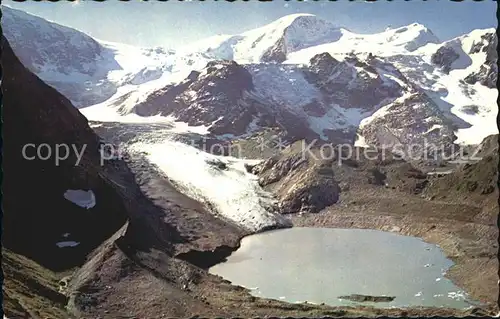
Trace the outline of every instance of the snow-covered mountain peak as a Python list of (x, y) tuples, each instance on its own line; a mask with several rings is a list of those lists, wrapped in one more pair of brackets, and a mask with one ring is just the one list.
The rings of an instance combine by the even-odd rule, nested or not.
[(278, 22), (291, 24), (292, 23), (297, 19), (301, 18), (312, 19), (322, 19), (317, 16), (313, 14), (307, 13), (295, 13), (297, 14), (292, 14), (284, 16), (274, 21), (273, 23), (278, 23)]
[[(289, 53), (326, 43), (336, 42), (342, 35), (340, 29), (332, 23), (312, 14), (294, 14), (285, 16), (271, 23), (257, 29), (251, 30), (246, 32), (241, 35), (246, 41), (242, 41), (250, 46), (250, 50), (255, 49), (260, 50), (258, 60), (265, 62), (280, 62), (284, 61)], [(259, 62), (255, 58), (253, 62)]]
[(413, 31), (419, 32), (423, 31), (426, 32), (430, 32), (432, 33), (426, 26), (420, 23), (416, 22), (413, 23), (402, 27), (392, 29), (398, 31), (398, 33), (399, 33), (410, 30)]
[(340, 29), (333, 23), (320, 18), (314, 15), (306, 14), (297, 14), (286, 16), (276, 22), (281, 21), (289, 23), (283, 33), (287, 52), (292, 52), (324, 43), (337, 41), (342, 35)]
[[(91, 76), (97, 71), (93, 66), (94, 62), (98, 57), (103, 49), (99, 43), (89, 36), (74, 29), (54, 23), (28, 13), (5, 6), (2, 6), (2, 28), (5, 36), (12, 45), (14, 51), (23, 64), (37, 73), (46, 73), (46, 79), (53, 77), (56, 73), (69, 75), (74, 71), (78, 71), (83, 74)], [(70, 54), (76, 50), (78, 51), (78, 55)]]
[(321, 44), (334, 42), (341, 38), (343, 32), (332, 23), (312, 14), (291, 14), (283, 17), (261, 27), (247, 31), (237, 35), (218, 35), (205, 40), (199, 41), (182, 49), (183, 52), (199, 52), (212, 59), (220, 59), (233, 60), (239, 63), (282, 62), (287, 59), (287, 55), (293, 52)]
[(175, 68), (166, 66), (170, 60), (175, 60), (173, 51), (158, 47), (152, 48), (143, 48), (129, 45), (98, 40), (78, 30), (58, 24), (20, 10), (13, 9), (7, 6), (2, 6), (2, 28), (5, 36), (11, 45), (16, 55), (25, 66), (48, 84), (55, 87), (78, 107), (83, 107), (103, 102), (110, 98), (117, 92), (117, 88), (127, 84), (138, 85), (159, 79), (167, 71), (171, 71)]
[(271, 30), (275, 31), (282, 32), (289, 28), (295, 29), (295, 28), (314, 32), (325, 31), (329, 29), (337, 29), (338, 27), (333, 23), (318, 16), (312, 14), (302, 13), (292, 14), (284, 16), (274, 21), (255, 30), (260, 30), (269, 32)]
[(430, 63), (437, 66), (446, 74), (451, 74), (456, 78), (463, 80), (470, 84), (474, 84), (478, 82), (490, 88), (496, 88), (497, 66), (496, 66), (498, 41), (494, 28), (490, 29), (478, 29), (464, 35), (455, 38), (437, 45), (428, 45), (416, 51), (417, 53), (423, 55), (425, 60), (430, 58)]

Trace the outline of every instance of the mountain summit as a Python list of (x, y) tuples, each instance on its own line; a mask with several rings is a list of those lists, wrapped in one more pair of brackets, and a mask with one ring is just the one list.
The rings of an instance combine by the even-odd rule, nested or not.
[(301, 13), (302, 14), (294, 14), (285, 16), (264, 26), (244, 32), (238, 35), (230, 35), (214, 37), (203, 41), (198, 42), (185, 48), (188, 51), (196, 51), (203, 52), (213, 58), (234, 60), (240, 63), (277, 62), (283, 62), (289, 53), (310, 47), (326, 43), (337, 41), (342, 35), (341, 29), (334, 25), (334, 24), (314, 15)]

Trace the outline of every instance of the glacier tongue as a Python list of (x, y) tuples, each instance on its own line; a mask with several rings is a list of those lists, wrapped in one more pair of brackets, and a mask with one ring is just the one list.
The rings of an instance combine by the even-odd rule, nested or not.
[(259, 186), (257, 177), (247, 172), (244, 166), (245, 160), (229, 157), (216, 156), (199, 150), (191, 146), (178, 142), (165, 140), (157, 144), (143, 142), (132, 144), (129, 148), (129, 152), (146, 152), (146, 158), (154, 164), (187, 195), (214, 208), (213, 214), (218, 214), (244, 228), (254, 232), (273, 227), (290, 226), (289, 220), (272, 210), (277, 200)]

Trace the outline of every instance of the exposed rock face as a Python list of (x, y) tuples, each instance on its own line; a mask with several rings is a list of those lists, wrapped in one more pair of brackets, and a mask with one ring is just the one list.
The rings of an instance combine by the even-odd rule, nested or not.
[[(192, 71), (185, 80), (177, 85), (168, 86), (156, 92), (150, 96), (148, 98), (145, 102), (135, 105), (132, 111), (141, 116), (149, 116), (157, 114), (168, 114), (175, 111), (177, 105), (175, 101), (178, 96), (188, 89), (190, 85), (196, 81), (200, 74), (198, 71)], [(119, 107), (119, 111), (123, 113), (129, 111), (123, 107)], [(120, 105), (118, 100), (116, 105)]]
[(368, 144), (374, 146), (382, 148), (399, 147), (398, 152), (412, 157), (421, 156), (427, 152), (432, 151), (448, 154), (452, 151), (453, 146), (453, 142), (456, 138), (453, 132), (453, 125), (442, 113), (436, 105), (424, 94), (419, 92), (415, 92), (406, 98), (395, 102), (389, 105), (372, 116), (367, 124), (362, 125), (360, 130)]
[(326, 53), (321, 53), (316, 55), (310, 59), (311, 72), (317, 75), (321, 78), (325, 78), (333, 74), (335, 68), (340, 62), (331, 56), (329, 53), (325, 52)]
[(275, 62), (280, 63), (286, 60), (287, 56), (287, 50), (284, 37), (281, 37), (276, 43), (275, 45), (271, 47), (262, 55), (261, 60), (263, 62)]
[[(246, 68), (233, 61), (215, 61), (209, 63), (202, 72), (194, 72), (180, 84), (167, 87), (154, 93), (146, 101), (135, 106), (132, 111), (143, 116), (158, 115), (170, 115), (193, 126), (203, 125), (207, 127), (213, 135), (228, 137), (245, 137), (262, 130), (278, 127), (285, 133), (287, 140), (292, 141), (302, 138), (310, 140), (318, 138), (318, 134), (312, 130), (302, 113), (298, 114), (285, 107), (276, 107), (272, 102), (261, 99), (255, 91), (252, 76)], [(325, 112), (321, 108), (318, 110), (315, 103), (311, 103), (308, 112), (315, 114)]]
[[(381, 105), (402, 95), (405, 89), (399, 83), (405, 83), (409, 85), (403, 75), (392, 65), (371, 56), (364, 61), (355, 56), (348, 56), (344, 61), (339, 62), (326, 52), (313, 57), (308, 68), (304, 70), (305, 78), (322, 92), (320, 98), (303, 107), (307, 114), (321, 118), (326, 114), (330, 116), (338, 112), (339, 114), (334, 123), (322, 131), (330, 142), (353, 144), (356, 137), (356, 132), (360, 120), (355, 118), (367, 116), (378, 109)], [(390, 74), (393, 78), (388, 78), (382, 74)], [(394, 81), (394, 77), (400, 81)]]
[(252, 77), (245, 68), (232, 61), (211, 61), (202, 72), (192, 72), (185, 81), (175, 86), (171, 86), (157, 92), (142, 103), (135, 106), (133, 111), (142, 116), (147, 116), (157, 114), (170, 115), (193, 126), (203, 125), (209, 126), (213, 134), (233, 134), (237, 135), (245, 133), (250, 123), (258, 114), (257, 105), (245, 99), (245, 93), (253, 89)]
[(464, 78), (464, 81), (470, 84), (474, 84), (478, 82), (490, 88), (496, 88), (497, 79), (498, 75), (498, 67), (496, 62), (485, 63), (485, 64), (481, 65), (480, 70), (471, 74)]
[(278, 197), (280, 201), (280, 209), (281, 213), (289, 213), (306, 212), (315, 213), (326, 207), (338, 202), (340, 189), (334, 178), (333, 165), (333, 160), (323, 160), (312, 157), (306, 152), (302, 152), (302, 142), (298, 142), (291, 145), (281, 154), (273, 157), (252, 168), (251, 171), (259, 176), (259, 184), (264, 187), (273, 191)]
[[(393, 65), (371, 55), (365, 61), (353, 55), (340, 62), (326, 52), (313, 57), (308, 68), (290, 66), (282, 67), (273, 64), (242, 66), (232, 61), (211, 61), (202, 72), (194, 72), (180, 84), (169, 86), (154, 93), (146, 101), (135, 106), (132, 111), (140, 115), (146, 116), (159, 114), (172, 116), (191, 125), (204, 125), (214, 135), (226, 138), (243, 138), (267, 128), (278, 127), (285, 133), (285, 138), (289, 143), (302, 139), (309, 140), (320, 139), (333, 143), (354, 143), (359, 122), (363, 118), (378, 110), (381, 106), (402, 96), (406, 91), (414, 89), (412, 85)], [(426, 116), (433, 110), (426, 110), (427, 105), (434, 104), (430, 101), (419, 111), (412, 111), (412, 116)], [(430, 124), (429, 130), (434, 123), (426, 122), (420, 117), (412, 117), (417, 126)], [(395, 123), (405, 122), (398, 117), (407, 115), (399, 112), (396, 117), (391, 116), (391, 120)], [(294, 80), (289, 77), (284, 77), (283, 73), (288, 73), (300, 83), (297, 88), (293, 87)], [(288, 93), (294, 90), (303, 90), (304, 97), (292, 97), (302, 92)], [(413, 104), (403, 100), (401, 104)]]
[(453, 50), (453, 48), (446, 46), (441, 46), (431, 57), (431, 62), (436, 65), (440, 66), (444, 73), (449, 73), (452, 63), (458, 59), (459, 58), (459, 54)]
[(473, 44), (468, 54), (472, 54), (482, 52), (486, 52), (487, 54), (487, 60), (492, 60), (497, 57), (496, 47), (498, 44), (498, 39), (495, 33), (487, 33), (483, 35), (482, 35), (480, 41)]
[[(101, 176), (100, 155), (98, 149), (99, 139), (90, 128), (85, 117), (64, 97), (25, 68), (16, 57), (6, 39), (2, 38), (3, 45), (2, 58), (3, 74), (2, 87), (4, 95), (3, 106), (4, 127), (3, 162), (4, 167), (3, 194), (4, 223), (3, 244), (12, 251), (26, 255), (49, 267), (69, 267), (82, 262), (87, 254), (126, 222), (123, 209), (114, 191)], [(96, 206), (87, 210), (76, 205), (64, 198), (64, 193), (69, 189), (93, 190), (96, 198)], [(69, 145), (69, 156), (56, 165), (55, 158), (57, 145)], [(79, 242), (77, 247), (71, 248), (71, 252), (57, 247), (55, 243), (68, 240)], [(83, 150), (82, 161), (78, 163), (75, 149), (79, 152)], [(46, 144), (41, 153), (37, 156), (36, 147)], [(26, 148), (23, 156), (23, 148), (30, 143), (35, 145), (30, 148)], [(47, 147), (53, 152), (48, 159), (44, 160), (48, 154)], [(71, 233), (70, 238), (63, 238), (63, 233)], [(65, 155), (64, 149), (59, 146), (61, 156)]]
[(402, 78), (402, 75), (397, 72), (394, 67), (377, 59), (372, 59), (365, 61), (361, 61), (355, 56), (347, 57), (345, 61), (339, 62), (326, 52), (313, 57), (310, 62), (311, 65), (309, 69), (305, 71), (308, 79), (320, 89), (324, 95), (325, 104), (332, 103), (336, 104), (345, 109), (362, 109), (367, 111), (371, 111), (386, 98), (395, 98), (401, 96), (403, 89), (397, 82), (385, 81), (379, 73), (380, 69), (389, 71), (390, 73), (396, 72), (395, 76)]
[(481, 143), (478, 148), (478, 151), (476, 155), (480, 157), (485, 156), (498, 155), (499, 149), (499, 138), (498, 134), (494, 134), (496, 135), (491, 135), (485, 138)]
[(406, 193), (419, 194), (426, 183), (426, 175), (411, 164), (397, 156), (393, 156), (390, 151), (385, 152), (360, 148), (356, 148), (349, 150), (338, 146), (332, 147), (328, 144), (308, 144), (301, 140), (290, 145), (280, 153), (254, 166), (247, 166), (248, 171), (257, 175), (262, 186), (280, 199), (280, 208), (282, 213), (298, 213), (302, 212), (315, 213), (327, 207), (334, 205), (341, 199), (344, 192), (350, 193), (363, 192), (369, 187), (391, 188)]
[(496, 34), (492, 33), (487, 33), (481, 36), (481, 41), (474, 43), (470, 50), (469, 54), (473, 54), (481, 52), (486, 52), (486, 59), (484, 63), (478, 71), (472, 73), (465, 78), (464, 77), (464, 81), (470, 84), (474, 84), (478, 82), (490, 88), (496, 88), (496, 84), (498, 75), (498, 67), (497, 63), (498, 55), (497, 51), (498, 41)]

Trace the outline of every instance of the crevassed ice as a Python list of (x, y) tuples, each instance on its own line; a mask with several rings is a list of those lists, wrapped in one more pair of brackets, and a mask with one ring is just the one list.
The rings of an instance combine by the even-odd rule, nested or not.
[(64, 193), (64, 197), (68, 200), (77, 205), (83, 208), (89, 209), (95, 206), (96, 205), (96, 201), (95, 196), (92, 190), (84, 191), (86, 190), (68, 190)]
[[(272, 212), (269, 208), (276, 202), (273, 197), (259, 186), (257, 177), (247, 172), (244, 166), (245, 163), (253, 163), (259, 161), (247, 161), (232, 157), (223, 157), (203, 152), (191, 146), (179, 142), (166, 140), (157, 144), (135, 143), (128, 148), (130, 152), (146, 152), (148, 160), (154, 164), (181, 188), (183, 192), (199, 201), (212, 204), (217, 213), (231, 220), (237, 224), (252, 231), (258, 231), (267, 227), (288, 225), (289, 221), (279, 214)], [(222, 162), (226, 165), (226, 169), (218, 170), (211, 162)]]

